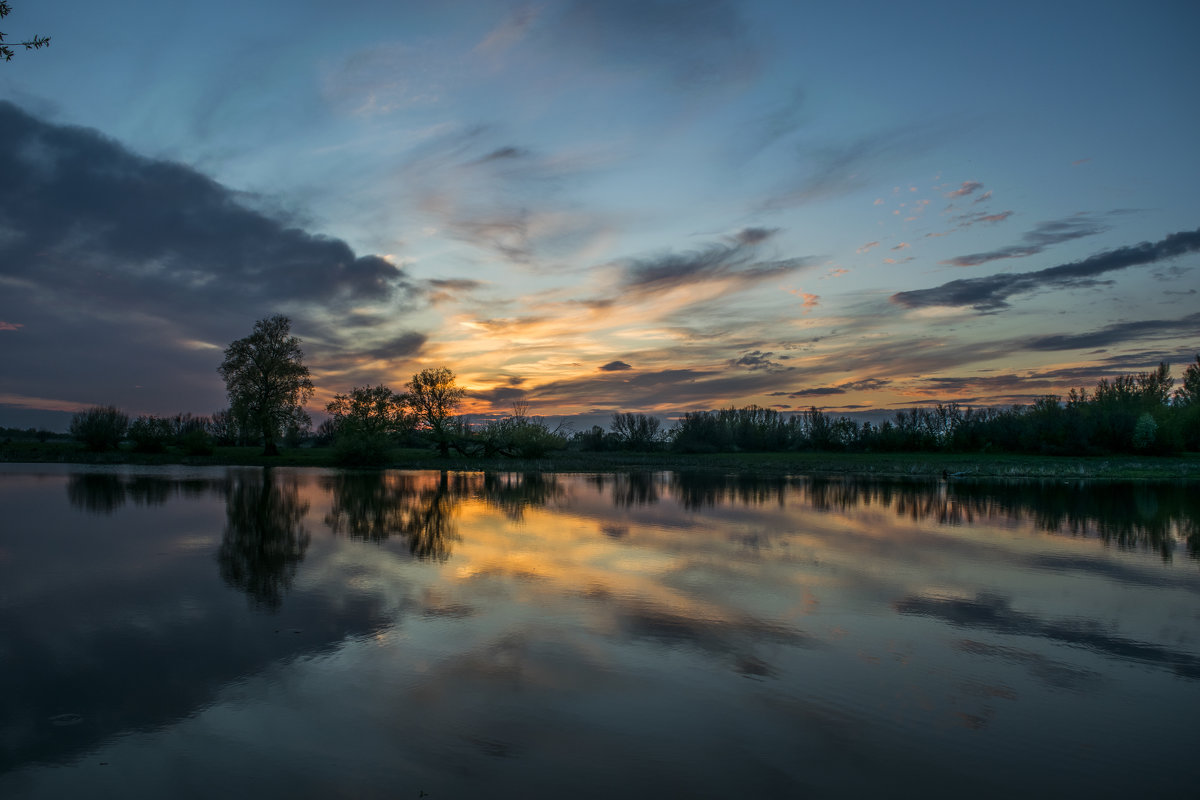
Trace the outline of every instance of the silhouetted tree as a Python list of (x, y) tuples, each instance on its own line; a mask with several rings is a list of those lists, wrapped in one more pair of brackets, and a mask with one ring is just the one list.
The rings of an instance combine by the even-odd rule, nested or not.
[(262, 437), (265, 455), (278, 455), (276, 439), (290, 429), (308, 426), (310, 419), (301, 406), (315, 393), (308, 369), (302, 362), (303, 355), (298, 338), (290, 335), (290, 320), (281, 314), (256, 322), (252, 334), (234, 342), (225, 350), (224, 359), (218, 370), (225, 381), (233, 413), (246, 421)]
[[(11, 60), (15, 54), (11, 47), (23, 47), (27, 50), (34, 50), (49, 46), (51, 38), (47, 36), (43, 37), (35, 35), (28, 40), (4, 44), (5, 34), (0, 31), (0, 59), (6, 62)], [(0, 20), (11, 13), (11, 7), (7, 0), (0, 0)]]
[(117, 448), (129, 425), (128, 416), (113, 406), (104, 407), (93, 407), (85, 411), (76, 413), (73, 418), (69, 429), (72, 437), (84, 443), (88, 450), (96, 452)]
[(660, 432), (661, 421), (657, 418), (643, 413), (614, 413), (612, 420), (611, 428), (621, 447), (632, 450), (651, 450), (663, 442)]
[(1180, 387), (1176, 390), (1173, 400), (1173, 406), (1179, 418), (1179, 427), (1182, 446), (1190, 450), (1200, 450), (1200, 353), (1193, 362), (1186, 367)]
[(174, 432), (170, 421), (165, 419), (149, 415), (142, 415), (137, 418), (129, 425), (128, 436), (132, 443), (135, 451), (146, 453), (161, 453), (165, 451), (167, 445), (174, 437)]
[(482, 447), (482, 454), (486, 457), (503, 456), (521, 458), (539, 458), (552, 451), (565, 449), (567, 440), (562, 423), (553, 429), (542, 418), (529, 416), (527, 404), (518, 402), (513, 405), (513, 413), (509, 416), (488, 422), (484, 427), (473, 432), (471, 437), (474, 443)]
[(385, 460), (387, 447), (392, 436), (413, 427), (414, 418), (407, 413), (404, 398), (383, 385), (352, 388), (349, 394), (337, 394), (325, 409), (331, 416), (333, 438), (337, 444), (339, 461), (350, 464), (379, 464)]
[(419, 422), (430, 434), (443, 457), (448, 456), (450, 443), (454, 431), (453, 416), (455, 410), (465, 396), (465, 390), (456, 385), (454, 373), (446, 367), (428, 368), (414, 375), (407, 385), (406, 403), (415, 413)]

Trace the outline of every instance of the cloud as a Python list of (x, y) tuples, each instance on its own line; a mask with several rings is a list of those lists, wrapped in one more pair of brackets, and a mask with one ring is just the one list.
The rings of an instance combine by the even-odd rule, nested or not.
[(975, 181), (964, 181), (961, 185), (959, 189), (949, 192), (944, 196), (951, 198), (963, 197), (971, 194), (978, 190), (983, 188), (983, 184)]
[(493, 161), (518, 159), (528, 156), (529, 152), (525, 149), (513, 146), (504, 146), (494, 150), (472, 163), (481, 164)]
[(871, 184), (884, 171), (912, 156), (928, 150), (936, 144), (938, 132), (931, 124), (883, 131), (802, 154), (801, 164), (808, 169), (805, 175), (766, 199), (760, 207), (764, 210), (777, 210), (794, 207), (818, 200), (842, 195)]
[(973, 204), (978, 204), (990, 200), (992, 196), (992, 192), (990, 189), (974, 199)]
[(417, 332), (407, 332), (390, 339), (378, 345), (358, 351), (365, 356), (377, 359), (404, 359), (419, 353), (427, 340), (427, 335)]
[(289, 314), (310, 358), (323, 348), (340, 349), (341, 321), (353, 318), (357, 308), (388, 307), (392, 313), (374, 318), (379, 336), (394, 323), (396, 311), (424, 299), (424, 292), (402, 268), (377, 255), (357, 255), (346, 242), (306, 231), (244, 205), (243, 196), (183, 164), (141, 157), (95, 131), (40, 121), (9, 102), (0, 102), (0, 171), (5, 184), (0, 196), (0, 214), (6, 233), (0, 240), (0, 275), (6, 297), (23, 309), (21, 347), (6, 355), (14, 377), (5, 387), (24, 395), (123, 405), (132, 412), (205, 411), (220, 407), (223, 394), (212, 349), (196, 349), (195, 342), (224, 344), (248, 333), (254, 320), (278, 311)]
[(897, 245), (892, 247), (890, 250), (897, 251), (909, 248), (910, 244), (906, 242), (902, 242)]
[(790, 293), (800, 298), (802, 302), (802, 313), (807, 314), (820, 305), (820, 296), (816, 294), (802, 291), (803, 290), (791, 290)]
[(628, 363), (618, 360), (607, 363), (598, 368), (601, 371), (610, 372), (631, 370), (633, 368)]
[(740, 367), (745, 367), (751, 370), (761, 370), (782, 371), (788, 369), (787, 367), (778, 361), (774, 361), (770, 358), (775, 354), (772, 352), (753, 351), (746, 353), (739, 358), (730, 362), (731, 366)]
[(295, 229), (240, 204), (238, 194), (184, 165), (139, 157), (94, 131), (41, 122), (9, 103), (0, 102), (0, 168), (6, 188), (0, 195), (0, 211), (13, 234), (0, 243), (4, 275), (24, 278), (58, 292), (77, 291), (91, 303), (154, 305), (186, 292), (192, 305), (214, 308), (273, 304), (289, 301), (332, 303), (390, 299), (396, 292), (415, 292), (403, 270), (377, 255), (357, 256), (345, 242)]
[[(1080, 214), (1069, 218), (1039, 223), (1034, 229), (1024, 234), (1021, 243), (991, 251), (959, 256), (940, 263), (956, 266), (974, 266), (997, 260), (1029, 256), (1040, 253), (1052, 245), (1105, 232), (1109, 228)], [(977, 221), (1001, 221), (988, 219), (981, 216)]]
[(1103, 252), (1082, 260), (1032, 272), (994, 275), (976, 278), (955, 280), (933, 288), (900, 292), (891, 296), (892, 303), (909, 308), (919, 308), (935, 306), (969, 306), (981, 311), (994, 311), (1008, 307), (1007, 299), (1015, 295), (1054, 289), (1086, 287), (1101, 284), (1095, 277), (1108, 272), (1151, 263), (1200, 250), (1200, 229), (1174, 233), (1155, 243), (1147, 242)]
[(667, 291), (690, 284), (718, 281), (732, 281), (747, 286), (766, 280), (790, 274), (814, 263), (810, 258), (795, 258), (772, 261), (756, 261), (753, 245), (739, 243), (732, 245), (714, 244), (700, 250), (682, 253), (669, 253), (655, 257), (633, 260), (626, 265), (621, 281), (621, 287), (626, 293), (649, 294)]
[(745, 80), (757, 71), (760, 59), (759, 48), (751, 38), (741, 15), (740, 4), (731, 0), (607, 0), (603, 3), (576, 0), (567, 4), (560, 14), (547, 15), (552, 25), (544, 32), (556, 53), (573, 60), (590, 59), (598, 66), (608, 69), (625, 68), (644, 76), (648, 71), (665, 77), (678, 87), (693, 88)]
[(21, 323), (12, 323), (0, 320), (0, 331), (16, 331), (25, 326)]
[(470, 392), (469, 396), (475, 399), (483, 400), (493, 404), (501, 404), (524, 398), (527, 393), (524, 389), (509, 387), (497, 387), (485, 390)]
[(770, 228), (751, 227), (741, 230), (734, 238), (739, 244), (748, 245), (756, 245), (762, 243), (776, 234), (780, 230), (777, 228)]
[(871, 241), (858, 248), (856, 251), (857, 254), (863, 254), (876, 247), (880, 245), (880, 241)]
[(881, 379), (865, 379), (856, 381), (852, 381), (833, 386), (807, 388), (790, 392), (773, 392), (770, 396), (784, 396), (796, 399), (800, 398), (838, 395), (845, 394), (850, 391), (875, 391), (883, 388), (890, 384), (891, 380)]
[(1177, 338), (1183, 336), (1200, 337), (1200, 313), (1194, 313), (1176, 320), (1145, 320), (1116, 323), (1098, 330), (1075, 334), (1059, 334), (1036, 337), (1024, 341), (1023, 346), (1027, 349), (1041, 351), (1054, 351), (1098, 348), (1135, 339)]

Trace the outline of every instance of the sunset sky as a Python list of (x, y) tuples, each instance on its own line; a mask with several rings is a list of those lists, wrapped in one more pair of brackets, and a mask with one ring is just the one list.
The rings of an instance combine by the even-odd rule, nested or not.
[(0, 425), (65, 427), (71, 411), (111, 403), (133, 414), (211, 413), (227, 405), (218, 368), (224, 347), (274, 312), (290, 315), (318, 389), (311, 410), (354, 386), (384, 382), (398, 389), (419, 368), (448, 365), (470, 391), (468, 412), (505, 412), (520, 399), (536, 414), (601, 422), (615, 411), (674, 412), (755, 403), (788, 411), (817, 406), (835, 414), (952, 401), (979, 406), (1020, 402), (1168, 361), (1177, 377), (1200, 349), (1200, 58), (1196, 1), (943, 3), (634, 0), (389, 2), (280, 0), (178, 4), (150, 1), (17, 0), (0, 26), (9, 41), (49, 34), (51, 47), (0, 63)]

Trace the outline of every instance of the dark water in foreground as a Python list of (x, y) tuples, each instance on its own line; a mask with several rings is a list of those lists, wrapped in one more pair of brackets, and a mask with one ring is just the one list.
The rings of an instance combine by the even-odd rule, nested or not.
[(0, 465), (0, 797), (521, 798), (952, 796), (958, 797), (1194, 795), (1200, 773), (1200, 492), (1179, 486), (758, 481), (682, 475), (350, 474), (314, 470), (194, 469), (84, 471), (51, 465)]

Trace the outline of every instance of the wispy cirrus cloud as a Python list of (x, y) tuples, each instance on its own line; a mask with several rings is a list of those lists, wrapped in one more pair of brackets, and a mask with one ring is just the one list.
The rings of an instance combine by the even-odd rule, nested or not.
[(620, 283), (623, 292), (637, 294), (652, 294), (674, 289), (690, 284), (720, 281), (747, 287), (769, 279), (781, 277), (816, 264), (816, 258), (802, 257), (773, 260), (759, 260), (754, 246), (740, 242), (732, 244), (715, 243), (701, 249), (682, 253), (668, 253), (657, 256), (632, 260), (625, 265)]
[(1162, 319), (1140, 320), (1115, 323), (1100, 329), (1082, 333), (1046, 335), (1024, 340), (1021, 345), (1029, 350), (1052, 351), (1099, 348), (1132, 340), (1175, 339), (1182, 337), (1192, 337), (1200, 344), (1200, 313), (1195, 313), (1176, 319)]
[[(1043, 222), (1024, 234), (1020, 243), (994, 250), (955, 257), (940, 263), (962, 267), (979, 265), (998, 260), (1023, 257), (1037, 254), (1056, 244), (1102, 233), (1109, 227), (1085, 215), (1077, 215), (1063, 219)], [(977, 221), (1002, 221), (1007, 215), (991, 219), (982, 214)]]
[(983, 184), (976, 181), (964, 181), (958, 189), (946, 193), (945, 196), (949, 198), (955, 198), (967, 196), (983, 188)]
[(1008, 299), (1015, 295), (1053, 289), (1078, 288), (1099, 285), (1097, 276), (1113, 271), (1157, 262), (1169, 258), (1200, 250), (1200, 229), (1174, 233), (1157, 242), (1147, 242), (1103, 252), (1079, 261), (1031, 272), (994, 275), (976, 278), (955, 280), (930, 289), (903, 291), (891, 296), (891, 302), (909, 308), (919, 308), (935, 306), (968, 306), (980, 311), (997, 311), (1008, 307)]

